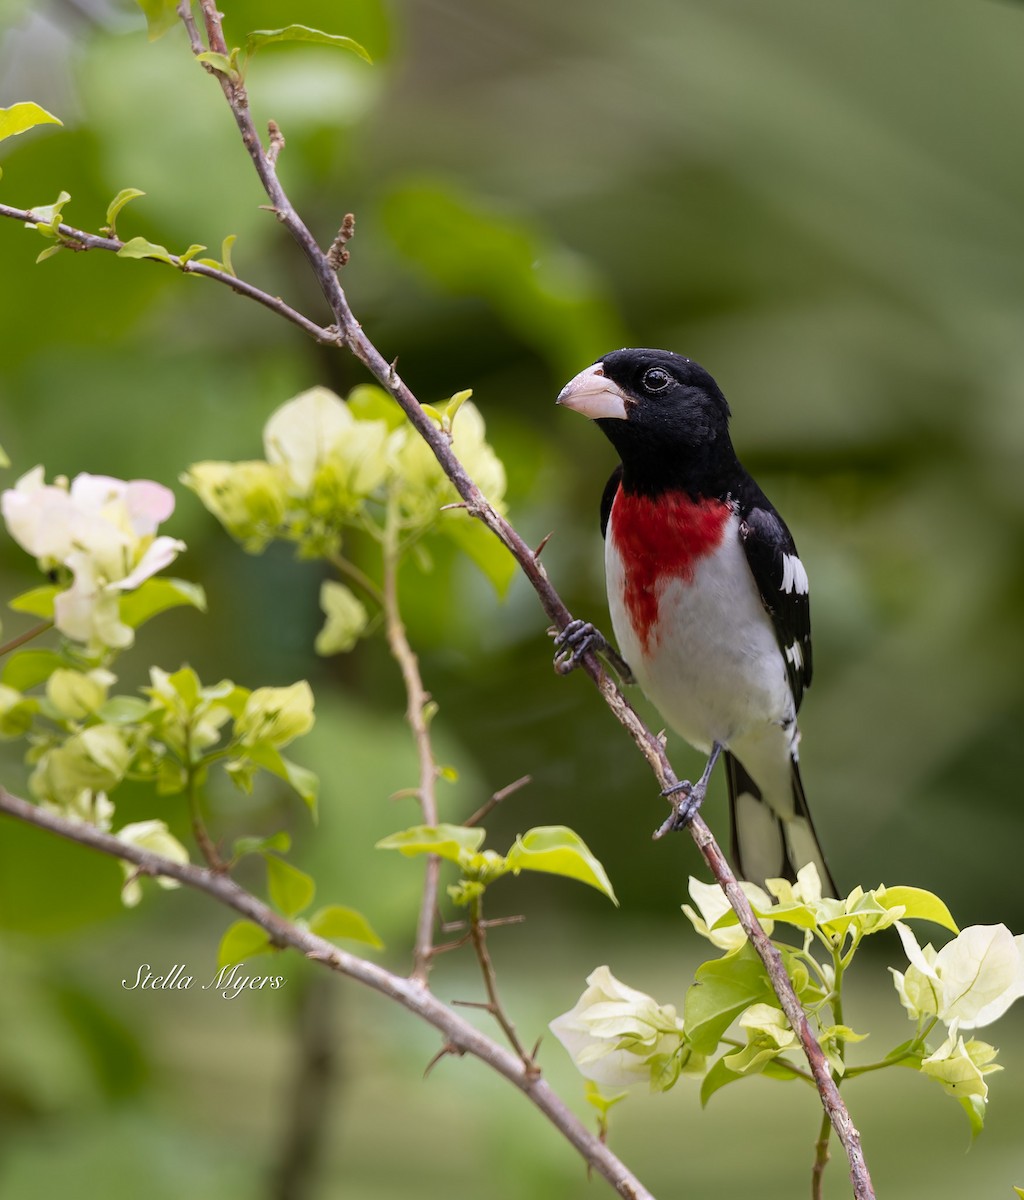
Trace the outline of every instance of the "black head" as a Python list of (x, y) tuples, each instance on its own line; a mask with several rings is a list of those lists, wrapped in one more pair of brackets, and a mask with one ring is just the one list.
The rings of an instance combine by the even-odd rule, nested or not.
[(718, 490), (719, 477), (728, 477), (736, 465), (728, 430), (729, 406), (711, 375), (695, 362), (669, 351), (650, 349), (621, 349), (608, 354), (571, 380), (558, 397), (558, 403), (593, 418), (618, 451), (623, 463), (625, 483), (640, 490), (657, 490), (668, 485), (703, 492)]

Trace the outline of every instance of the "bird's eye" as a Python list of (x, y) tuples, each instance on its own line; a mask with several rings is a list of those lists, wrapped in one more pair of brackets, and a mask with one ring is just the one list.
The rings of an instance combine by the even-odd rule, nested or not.
[(665, 370), (658, 368), (651, 368), (646, 371), (643, 377), (643, 384), (646, 391), (653, 393), (659, 392), (668, 387), (670, 380), (670, 376)]

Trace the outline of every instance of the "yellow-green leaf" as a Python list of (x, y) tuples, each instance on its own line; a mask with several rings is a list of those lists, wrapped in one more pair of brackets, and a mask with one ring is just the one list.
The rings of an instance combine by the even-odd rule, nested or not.
[(877, 900), (887, 908), (902, 906), (906, 909), (901, 920), (916, 919), (928, 920), (943, 926), (958, 935), (960, 931), (945, 903), (936, 895), (926, 890), (909, 886), (895, 886), (881, 889), (876, 893)]
[(315, 882), (309, 875), (282, 859), (273, 855), (267, 855), (268, 889), (272, 904), (288, 917), (292, 917), (307, 907), (313, 900), (315, 893)]
[(218, 952), (218, 968), (237, 964), (250, 957), (269, 952), (274, 948), (265, 930), (253, 922), (246, 920), (241, 920), (232, 924), (225, 932), (221, 940)]
[(0, 682), (19, 691), (25, 691), (47, 680), (54, 671), (66, 664), (59, 654), (49, 650), (24, 650), (11, 656), (6, 662), (0, 675)]
[(262, 47), (270, 44), (291, 41), (308, 42), (326, 45), (348, 50), (358, 55), (368, 63), (372, 63), (372, 59), (364, 47), (353, 39), (346, 36), (331, 34), (299, 24), (293, 24), (283, 28), (274, 30), (259, 30), (249, 33), (246, 38), (246, 48), (251, 54)]
[(54, 615), (54, 600), (61, 589), (51, 585), (44, 585), (25, 592), (9, 601), (9, 607), (15, 611), (37, 616), (46, 619), (52, 619)]
[(117, 251), (117, 256), (125, 258), (138, 259), (154, 259), (176, 265), (175, 259), (166, 248), (161, 245), (152, 243), (141, 237), (134, 237)]
[(363, 915), (354, 909), (339, 905), (331, 905), (318, 910), (309, 921), (309, 928), (312, 933), (327, 939), (345, 939), (358, 941), (369, 945), (377, 949), (382, 949), (384, 944)]
[(145, 195), (145, 191), (135, 188), (123, 188), (114, 198), (109, 205), (106, 214), (106, 225), (112, 237), (115, 232), (117, 215), (131, 200)]
[(39, 125), (50, 123), (62, 125), (61, 120), (33, 102), (19, 102), (7, 108), (0, 108), (0, 141), (19, 134)]
[(522, 869), (560, 875), (578, 880), (604, 892), (617, 906), (618, 902), (603, 866), (577, 834), (569, 828), (561, 826), (536, 827), (518, 838), (506, 857), (507, 868), (517, 875)]
[(231, 59), (228, 55), (214, 51), (205, 51), (195, 56), (196, 61), (207, 64), (226, 74), (231, 74), (234, 70)]
[(387, 836), (376, 843), (376, 848), (397, 850), (404, 855), (434, 854), (457, 863), (465, 856), (471, 855), (479, 849), (486, 835), (484, 830), (477, 827), (470, 827), (440, 824), (435, 826), (416, 826)]
[(148, 30), (148, 40), (152, 42), (164, 35), (177, 21), (177, 5), (176, 0), (137, 0), (138, 5), (144, 14), (147, 22)]
[(152, 577), (133, 591), (122, 595), (119, 600), (119, 612), (121, 621), (132, 628), (137, 628), (156, 615), (171, 608), (190, 605), (202, 611), (206, 609), (205, 593), (201, 586), (187, 581), (164, 577)]

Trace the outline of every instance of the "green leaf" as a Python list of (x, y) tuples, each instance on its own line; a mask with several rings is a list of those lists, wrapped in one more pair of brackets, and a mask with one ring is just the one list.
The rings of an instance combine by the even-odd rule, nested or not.
[(12, 610), (52, 620), (54, 615), (54, 600), (62, 589), (52, 585), (45, 585), (25, 592), (9, 601), (9, 606)]
[(957, 935), (960, 931), (945, 903), (936, 895), (926, 890), (908, 886), (897, 886), (880, 889), (876, 894), (878, 901), (888, 907), (903, 906), (906, 910), (901, 920), (916, 919), (928, 920), (941, 925)]
[(176, 260), (164, 246), (152, 243), (141, 237), (135, 237), (123, 245), (117, 252), (118, 257), (134, 259), (153, 259), (176, 265)]
[(249, 33), (246, 37), (246, 49), (251, 54), (266, 45), (288, 41), (309, 42), (331, 46), (351, 51), (361, 57), (368, 63), (372, 63), (372, 59), (364, 47), (353, 39), (345, 36), (331, 34), (299, 24), (293, 24), (277, 30), (259, 30)]
[(25, 223), (26, 227), (35, 229), (47, 237), (56, 237), (62, 214), (63, 207), (71, 199), (70, 194), (62, 190), (57, 199), (52, 205), (36, 206), (29, 210), (31, 219)]
[(475, 827), (470, 828), (447, 824), (441, 824), (434, 826), (421, 825), (391, 834), (376, 843), (376, 849), (396, 849), (404, 855), (410, 857), (423, 854), (433, 854), (458, 863), (478, 850), (486, 836), (485, 830)]
[(183, 264), (189, 262), (198, 254), (208, 248), (205, 245), (193, 243), (179, 257), (179, 262)]
[(46, 248), (39, 253), (34, 263), (38, 264), (55, 255), (65, 248), (62, 244), (56, 244)]
[(326, 616), (326, 622), (315, 638), (314, 648), (317, 654), (325, 656), (348, 651), (354, 646), (365, 631), (369, 622), (369, 615), (364, 605), (346, 585), (329, 579), (322, 582), (319, 595), (320, 606)]
[(284, 860), (272, 854), (267, 854), (265, 858), (268, 875), (268, 887), (271, 903), (287, 917), (292, 917), (307, 907), (313, 900), (316, 888), (314, 880), (307, 874)]
[(225, 931), (220, 943), (217, 962), (218, 968), (237, 964), (248, 958), (272, 951), (274, 947), (266, 931), (255, 923), (247, 920), (241, 920), (234, 923)]
[(9, 457), (4, 450), (2, 446), (0, 446), (0, 468), (7, 468), (11, 466), (11, 462)]
[(146, 18), (148, 29), (148, 39), (151, 43), (163, 36), (178, 21), (176, 0), (135, 0)]
[(66, 665), (59, 654), (49, 650), (26, 650), (12, 655), (6, 662), (0, 675), (0, 682), (19, 691), (25, 691), (47, 680), (55, 670)]
[(354, 940), (370, 945), (377, 949), (383, 949), (384, 944), (369, 924), (365, 917), (356, 910), (341, 905), (330, 905), (318, 910), (309, 921), (310, 932), (327, 939), (345, 939)]
[(747, 942), (737, 953), (704, 963), (696, 972), (695, 981), (687, 991), (684, 1003), (684, 1025), (691, 1043), (698, 1053), (712, 1054), (729, 1025), (751, 1004), (770, 1001), (775, 997), (766, 976), (762, 962)]
[(172, 608), (189, 605), (205, 612), (206, 608), (205, 592), (201, 586), (190, 582), (161, 576), (149, 578), (136, 589), (121, 596), (119, 602), (120, 621), (132, 628), (136, 628), (160, 613)]
[(124, 188), (116, 195), (107, 208), (106, 217), (106, 226), (111, 236), (115, 236), (116, 228), (116, 219), (121, 210), (132, 200), (145, 195), (145, 192), (136, 188)]
[(470, 558), (490, 582), (499, 596), (504, 598), (516, 573), (516, 563), (507, 547), (484, 525), (464, 512), (452, 510), (441, 515), (445, 518), (438, 525), (438, 532), (445, 536)]
[(287, 759), (275, 748), (267, 743), (261, 742), (246, 748), (247, 759), (287, 782), (306, 804), (315, 820), (317, 819), (317, 805), (319, 786), (319, 779), (315, 773)]
[(115, 696), (103, 703), (97, 711), (97, 714), (103, 722), (116, 725), (121, 724), (135, 724), (144, 719), (150, 709), (150, 705), (144, 700), (139, 697), (129, 696)]
[(985, 1114), (985, 1101), (979, 1096), (962, 1096), (957, 1098), (967, 1116), (970, 1124), (972, 1141), (983, 1131)]
[(237, 240), (237, 235), (231, 234), (223, 238), (222, 247), (222, 265), (224, 270), (233, 277), (237, 277), (231, 261), (231, 251), (234, 244)]
[(231, 57), (222, 53), (214, 51), (206, 51), (194, 56), (197, 62), (207, 64), (228, 75), (237, 74)]
[[(743, 1074), (733, 1070), (725, 1064), (725, 1058), (731, 1056), (726, 1054), (715, 1062), (703, 1079), (700, 1092), (700, 1101), (703, 1108), (713, 1094), (728, 1084), (743, 1078)], [(773, 1078), (787, 1083), (800, 1077), (784, 1060), (774, 1059), (764, 1064), (759, 1074), (763, 1077)]]
[(564, 826), (536, 827), (518, 838), (506, 857), (507, 869), (516, 874), (523, 870), (535, 871), (565, 876), (583, 882), (606, 894), (617, 906), (618, 902), (603, 866), (574, 831)]
[(33, 102), (18, 102), (8, 108), (0, 108), (0, 141), (19, 134), (39, 125), (51, 123), (61, 125), (61, 120)]
[(249, 854), (275, 851), (284, 854), (289, 852), (291, 848), (291, 837), (286, 831), (280, 831), (265, 838), (255, 837), (241, 837), (234, 841), (232, 853), (234, 859), (239, 859)]

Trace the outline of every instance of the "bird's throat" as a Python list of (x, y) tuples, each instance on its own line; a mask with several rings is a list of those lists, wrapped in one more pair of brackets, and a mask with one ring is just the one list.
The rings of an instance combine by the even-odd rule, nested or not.
[(657, 644), (660, 595), (667, 580), (677, 579), (691, 584), (700, 561), (710, 555), (721, 545), (733, 505), (717, 499), (694, 499), (684, 492), (672, 490), (653, 497), (627, 491), (620, 485), (612, 505), (608, 530), (623, 565), (623, 602), (644, 652), (649, 653)]

